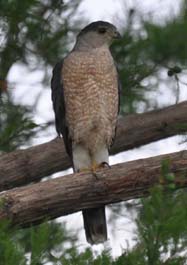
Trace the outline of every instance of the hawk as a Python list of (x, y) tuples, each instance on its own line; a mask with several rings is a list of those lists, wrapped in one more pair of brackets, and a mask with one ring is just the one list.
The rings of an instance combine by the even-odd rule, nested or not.
[[(77, 37), (75, 45), (71, 52), (61, 61), (57, 63), (53, 70), (53, 74), (51, 82), (53, 107), (55, 114), (56, 129), (59, 136), (63, 136), (66, 150), (72, 161), (74, 172), (80, 172), (89, 169), (93, 171), (109, 163), (109, 149), (114, 140), (118, 113), (119, 109), (119, 86), (118, 73), (112, 56), (109, 47), (113, 40), (121, 37), (115, 26), (110, 23), (102, 21), (97, 21), (88, 25), (80, 31)], [(91, 244), (96, 244), (104, 242), (107, 238), (107, 230), (105, 212), (105, 206), (101, 207), (83, 210), (83, 217), (86, 236), (87, 241)]]

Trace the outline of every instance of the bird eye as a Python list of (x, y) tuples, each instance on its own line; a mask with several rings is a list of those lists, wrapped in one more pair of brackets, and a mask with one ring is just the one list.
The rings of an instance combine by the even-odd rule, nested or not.
[(102, 34), (106, 33), (106, 28), (102, 27), (98, 29), (98, 31), (101, 35)]

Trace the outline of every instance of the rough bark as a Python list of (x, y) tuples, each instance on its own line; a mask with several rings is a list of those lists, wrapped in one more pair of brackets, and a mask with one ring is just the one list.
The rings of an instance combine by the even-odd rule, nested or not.
[(170, 168), (169, 170), (175, 174), (175, 178), (174, 182), (177, 188), (187, 186), (187, 151), (175, 153), (119, 164), (106, 169), (103, 169), (96, 172), (96, 176), (89, 173), (79, 173), (54, 179), (39, 183), (26, 186), (26, 187), (17, 188), (1, 193), (0, 198), (0, 219), (8, 218), (13, 225), (19, 225), (23, 227), (27, 227), (31, 224), (37, 224), (42, 222), (42, 221), (51, 219), (85, 209), (118, 202), (147, 195), (149, 192), (149, 188), (162, 180), (164, 186), (163, 180), (160, 178), (161, 174), (161, 162), (165, 159), (169, 159), (170, 163)]
[[(25, 150), (19, 150), (8, 154), (0, 155), (0, 191), (23, 185), (40, 179), (54, 173), (68, 168), (71, 164), (69, 159), (65, 151), (63, 141), (62, 139), (56, 138), (50, 142), (29, 148)], [(140, 146), (155, 141), (169, 137), (174, 135), (183, 133), (187, 131), (187, 102), (186, 101), (177, 105), (173, 105), (160, 110), (156, 110), (141, 114), (133, 114), (119, 119), (116, 140), (109, 154), (113, 154)]]

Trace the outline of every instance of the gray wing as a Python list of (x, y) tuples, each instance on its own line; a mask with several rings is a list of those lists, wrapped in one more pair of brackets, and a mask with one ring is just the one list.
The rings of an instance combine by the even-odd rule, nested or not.
[(122, 90), (122, 85), (120, 79), (119, 73), (119, 69), (118, 68), (116, 64), (116, 66), (118, 77), (118, 115), (120, 111), (120, 101)]
[[(118, 85), (118, 115), (120, 111), (120, 100), (122, 89), (122, 87), (119, 75), (119, 70), (115, 62), (116, 69), (117, 71)], [(112, 139), (111, 146), (110, 147), (113, 145), (115, 140), (117, 128), (117, 123), (116, 121), (115, 133), (113, 138)]]
[(62, 81), (62, 75), (63, 61), (60, 61), (60, 62), (56, 64), (53, 70), (52, 80), (51, 81), (52, 97), (53, 107), (55, 115), (55, 120), (56, 130), (59, 136), (61, 137), (63, 136), (64, 143), (66, 148), (66, 150), (69, 156), (72, 157), (72, 142), (69, 136), (68, 125), (67, 127), (66, 118), (66, 113), (65, 106), (64, 93)]

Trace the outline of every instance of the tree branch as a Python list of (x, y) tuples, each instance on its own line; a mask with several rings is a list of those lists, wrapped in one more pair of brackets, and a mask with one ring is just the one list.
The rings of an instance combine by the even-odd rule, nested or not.
[(90, 173), (80, 173), (69, 175), (39, 183), (26, 186), (26, 187), (17, 188), (1, 193), (0, 198), (0, 219), (8, 218), (13, 225), (19, 225), (23, 227), (27, 227), (31, 224), (37, 224), (47, 219), (52, 219), (85, 209), (118, 202), (144, 196), (149, 194), (149, 188), (159, 182), (161, 173), (161, 162), (166, 159), (169, 159), (170, 163), (170, 168), (169, 170), (175, 174), (175, 178), (174, 182), (178, 188), (187, 186), (187, 151), (174, 153), (120, 164), (111, 167), (111, 169), (105, 169), (97, 171), (97, 178)]
[[(63, 141), (62, 139), (57, 138), (47, 143), (32, 147), (25, 150), (19, 150), (8, 154), (0, 155), (0, 191), (29, 183), (33, 181), (39, 180), (53, 173), (66, 169), (71, 166), (70, 161), (65, 151)], [(186, 101), (179, 104), (164, 108), (160, 110), (156, 110), (141, 114), (133, 114), (119, 119), (116, 140), (111, 150), (110, 154), (115, 154), (119, 152), (134, 148), (155, 141), (169, 137), (174, 135), (183, 133), (187, 131), (187, 103)]]

